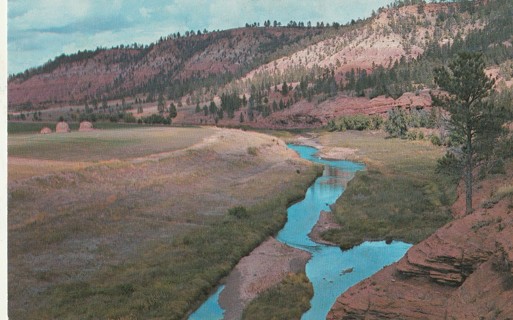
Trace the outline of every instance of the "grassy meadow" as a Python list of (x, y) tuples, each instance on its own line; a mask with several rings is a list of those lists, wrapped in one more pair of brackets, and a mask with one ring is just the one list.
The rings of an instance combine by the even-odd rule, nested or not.
[[(9, 315), (11, 319), (133, 319), (153, 318), (180, 319), (206, 299), (220, 279), (226, 275), (239, 260), (267, 237), (277, 232), (285, 222), (287, 205), (301, 197), (321, 169), (298, 158), (277, 139), (263, 134), (212, 128), (159, 128), (119, 129), (44, 135), (20, 133), (8, 136), (9, 168), (8, 212), (9, 260)], [(241, 217), (228, 214), (229, 208), (244, 206), (248, 213)]]
[[(18, 134), (22, 133), (33, 134), (39, 133), (42, 128), (47, 127), (54, 131), (57, 123), (56, 121), (52, 122), (41, 122), (27, 121), (23, 122), (19, 121), (8, 121), (8, 134)], [(119, 122), (95, 122), (93, 124), (94, 128), (101, 129), (110, 129), (135, 128), (144, 128), (147, 126), (136, 124), (125, 123)], [(78, 131), (80, 123), (76, 122), (69, 122), (68, 125), (72, 131)]]
[(345, 192), (333, 207), (334, 216), (342, 228), (335, 230), (330, 230), (322, 235), (325, 239), (338, 244), (343, 248), (349, 248), (366, 240), (390, 239), (401, 240), (411, 243), (416, 243), (424, 239), (451, 219), (450, 207), (455, 200), (457, 183), (454, 178), (435, 173), (437, 160), (445, 153), (444, 148), (435, 146), (427, 141), (414, 141), (385, 138), (385, 133), (365, 131), (348, 131), (322, 134), (319, 138), (320, 142), (327, 147), (350, 148), (359, 150), (352, 156), (353, 160), (364, 162), (367, 166), (366, 170), (357, 173), (354, 179), (350, 181)]
[(258, 320), (265, 319), (288, 320), (300, 319), (303, 314), (310, 308), (310, 301), (314, 294), (312, 285), (304, 273), (290, 274), (280, 283), (274, 287), (264, 292), (250, 303), (244, 311), (242, 320)]

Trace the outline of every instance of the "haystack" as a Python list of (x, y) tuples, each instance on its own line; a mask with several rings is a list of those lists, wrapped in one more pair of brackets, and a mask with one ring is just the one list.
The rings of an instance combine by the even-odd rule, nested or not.
[(67, 133), (71, 131), (68, 124), (66, 122), (62, 121), (56, 125), (56, 133)]
[(94, 129), (92, 123), (87, 121), (82, 121), (80, 124), (79, 131), (93, 131)]
[(41, 129), (40, 134), (48, 134), (52, 133), (52, 130), (50, 128), (46, 127), (45, 127)]

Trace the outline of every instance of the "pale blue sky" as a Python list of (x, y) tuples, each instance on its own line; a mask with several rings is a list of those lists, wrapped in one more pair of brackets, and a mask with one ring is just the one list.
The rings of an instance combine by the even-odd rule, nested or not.
[(358, 1), (340, 0), (307, 1), (303, 0), (115, 0), (110, 1), (98, 0), (8, 0), (8, 70), (9, 74), (21, 72), (30, 67), (38, 66), (63, 53), (72, 53), (81, 50), (135, 43), (148, 44), (175, 32), (184, 32), (188, 30), (209, 30), (226, 29), (244, 26), (246, 22), (262, 22), (268, 19), (272, 21), (276, 20), (285, 24), (291, 20), (316, 23), (317, 21), (346, 23), (352, 19), (369, 17), (372, 11), (393, 1), (391, 0), (362, 0)]

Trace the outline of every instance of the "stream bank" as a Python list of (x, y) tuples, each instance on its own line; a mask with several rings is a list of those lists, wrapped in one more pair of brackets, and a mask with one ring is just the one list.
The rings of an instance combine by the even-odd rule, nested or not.
[[(303, 200), (290, 206), (287, 211), (288, 215), (287, 223), (275, 239), (286, 245), (309, 254), (311, 258), (306, 265), (306, 273), (314, 288), (314, 296), (311, 302), (311, 309), (303, 315), (302, 319), (320, 319), (325, 318), (336, 299), (339, 295), (353, 285), (401, 258), (411, 245), (395, 241), (387, 245), (385, 241), (375, 242), (366, 242), (350, 250), (342, 251), (339, 247), (318, 243), (311, 239), (309, 235), (318, 221), (322, 211), (330, 211), (330, 207), (343, 193), (348, 182), (356, 172), (365, 168), (362, 164), (339, 160), (327, 160), (317, 156), (318, 149), (308, 146), (288, 145), (303, 158), (325, 166), (324, 174), (316, 180), (308, 190)], [(224, 307), (230, 308), (230, 296), (233, 301), (242, 298), (232, 293), (223, 294), (224, 289), (219, 299)], [(243, 314), (239, 303), (236, 309), (227, 309), (224, 315), (226, 319), (238, 319)], [(251, 257), (258, 259), (260, 246), (249, 256), (243, 259), (232, 273), (234, 279), (241, 279), (235, 274), (243, 267), (238, 267), (247, 263), (243, 260)], [(254, 278), (265, 278), (265, 274), (276, 266), (268, 263), (260, 275), (253, 273)], [(214, 318), (198, 318), (195, 312), (189, 319), (193, 320)], [(231, 285), (229, 280), (227, 286)]]

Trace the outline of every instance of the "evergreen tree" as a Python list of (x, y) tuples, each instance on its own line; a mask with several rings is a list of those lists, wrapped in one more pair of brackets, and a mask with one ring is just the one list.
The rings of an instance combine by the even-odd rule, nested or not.
[(175, 105), (173, 104), (175, 103), (171, 103), (169, 107), (169, 117), (171, 118), (175, 118), (177, 115), (177, 110)]
[(385, 124), (385, 131), (392, 137), (405, 137), (408, 130), (406, 116), (404, 111), (400, 108), (394, 108), (388, 111), (388, 118)]
[(284, 81), (282, 85), (282, 95), (286, 96), (288, 94), (289, 88), (286, 82)]
[(158, 107), (158, 112), (161, 114), (163, 114), (165, 110), (165, 101), (162, 93), (159, 93), (158, 100), (157, 109)]
[(434, 104), (441, 107), (450, 113), (450, 123), (453, 134), (461, 144), (462, 158), (464, 165), (464, 177), (466, 189), (466, 214), (472, 213), (472, 201), (473, 171), (477, 164), (479, 158), (490, 152), (490, 148), (501, 134), (503, 125), (508, 120), (487, 98), (493, 91), (494, 81), (488, 77), (484, 71), (485, 64), (482, 55), (477, 53), (461, 53), (449, 64), (448, 69), (444, 67), (435, 69), (435, 82), (446, 94), (433, 95)]

